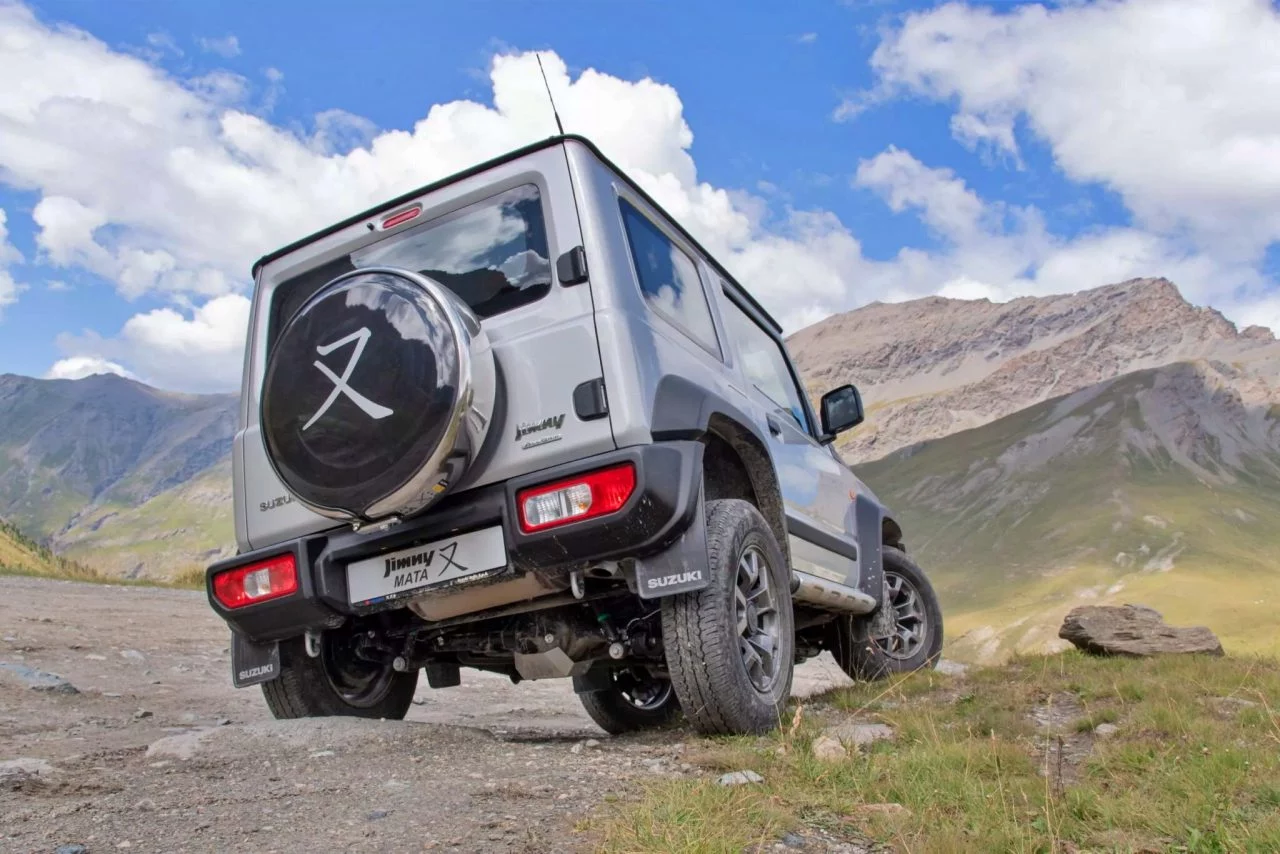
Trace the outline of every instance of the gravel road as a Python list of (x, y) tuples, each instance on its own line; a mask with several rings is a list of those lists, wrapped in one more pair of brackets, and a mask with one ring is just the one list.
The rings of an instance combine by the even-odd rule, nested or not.
[[(257, 689), (235, 690), (230, 686), (228, 632), (198, 592), (102, 585), (0, 576), (0, 852), (53, 852), (58, 849), (106, 851), (385, 851), (548, 852), (589, 848), (574, 824), (654, 774), (702, 774), (680, 760), (689, 733), (682, 729), (610, 739), (585, 716), (566, 679), (512, 685), (503, 677), (465, 670), (461, 687), (432, 692), (423, 681), (407, 721), (369, 721), (345, 718), (273, 721)], [(795, 693), (806, 695), (846, 682), (833, 663), (824, 657), (799, 668)]]

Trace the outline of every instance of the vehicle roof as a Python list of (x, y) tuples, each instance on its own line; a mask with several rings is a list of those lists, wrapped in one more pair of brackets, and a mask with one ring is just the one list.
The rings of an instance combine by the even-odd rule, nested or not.
[(264, 265), (314, 241), (371, 218), (388, 209), (396, 207), (435, 190), (535, 152), (571, 141), (583, 145), (599, 160), (625, 182), (653, 208), (663, 215), (668, 222), (708, 260), (729, 286), (747, 300), (773, 327), (775, 332), (781, 334), (781, 326), (759, 303), (685, 228), (619, 167), (603, 154), (595, 144), (585, 137), (575, 134), (565, 134), (551, 137), (509, 152), (413, 190), (332, 225), (265, 255), (255, 262), (252, 268), (252, 275), (255, 279)]

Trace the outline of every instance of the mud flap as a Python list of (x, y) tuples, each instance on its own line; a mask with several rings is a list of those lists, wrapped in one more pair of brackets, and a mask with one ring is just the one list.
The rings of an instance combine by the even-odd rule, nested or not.
[(231, 652), (233, 685), (236, 689), (270, 681), (278, 677), (281, 670), (279, 644), (275, 642), (260, 644), (254, 643), (238, 633), (233, 632)]
[(643, 599), (655, 599), (704, 589), (710, 582), (708, 571), (709, 561), (706, 540), (706, 524), (704, 500), (700, 489), (696, 509), (692, 520), (680, 539), (665, 551), (653, 556), (635, 561), (635, 575), (638, 595)]

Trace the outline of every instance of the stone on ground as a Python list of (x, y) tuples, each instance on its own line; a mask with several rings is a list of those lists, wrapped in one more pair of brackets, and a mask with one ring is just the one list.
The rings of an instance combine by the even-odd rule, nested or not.
[(1157, 611), (1143, 606), (1126, 604), (1122, 606), (1083, 606), (1075, 608), (1067, 615), (1058, 635), (1086, 652), (1103, 655), (1149, 656), (1154, 655), (1199, 653), (1217, 655), (1225, 654), (1216, 635), (1206, 627), (1184, 628), (1169, 626)]

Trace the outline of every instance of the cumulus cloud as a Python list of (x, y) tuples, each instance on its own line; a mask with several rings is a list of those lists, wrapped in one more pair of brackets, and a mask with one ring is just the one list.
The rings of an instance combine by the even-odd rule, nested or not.
[[(60, 336), (58, 343), (61, 349), (71, 355), (57, 363), (51, 371), (57, 371), (59, 366), (111, 366), (119, 369), (111, 372), (142, 379), (157, 386), (195, 391), (223, 391), (238, 387), (250, 308), (249, 299), (237, 294), (228, 294), (211, 300), (187, 313), (169, 308), (158, 309), (130, 317), (117, 335), (106, 339), (94, 333)], [(121, 365), (128, 365), (132, 370), (127, 372)]]
[(11, 264), (20, 262), (24, 259), (21, 254), (8, 240), (7, 215), (4, 209), (0, 209), (0, 318), (2, 318), (5, 307), (16, 302), (19, 292), (25, 288), (17, 283), (7, 268)]
[(884, 38), (871, 59), (880, 82), (875, 98), (904, 92), (953, 105), (952, 134), (966, 146), (986, 146), (1017, 158), (1019, 127), (1049, 146), (1057, 165), (1074, 181), (1099, 183), (1119, 193), (1142, 227), (1164, 234), (1186, 233), (1201, 246), (1228, 260), (1253, 260), (1280, 237), (1280, 68), (1275, 45), (1280, 44), (1280, 12), (1270, 0), (1113, 0), (1101, 3), (1021, 6), (1013, 9), (955, 3), (910, 15)]
[(75, 380), (94, 375), (105, 374), (113, 374), (136, 380), (136, 376), (119, 364), (97, 357), (76, 356), (59, 360), (46, 372), (45, 379), (62, 379)]

